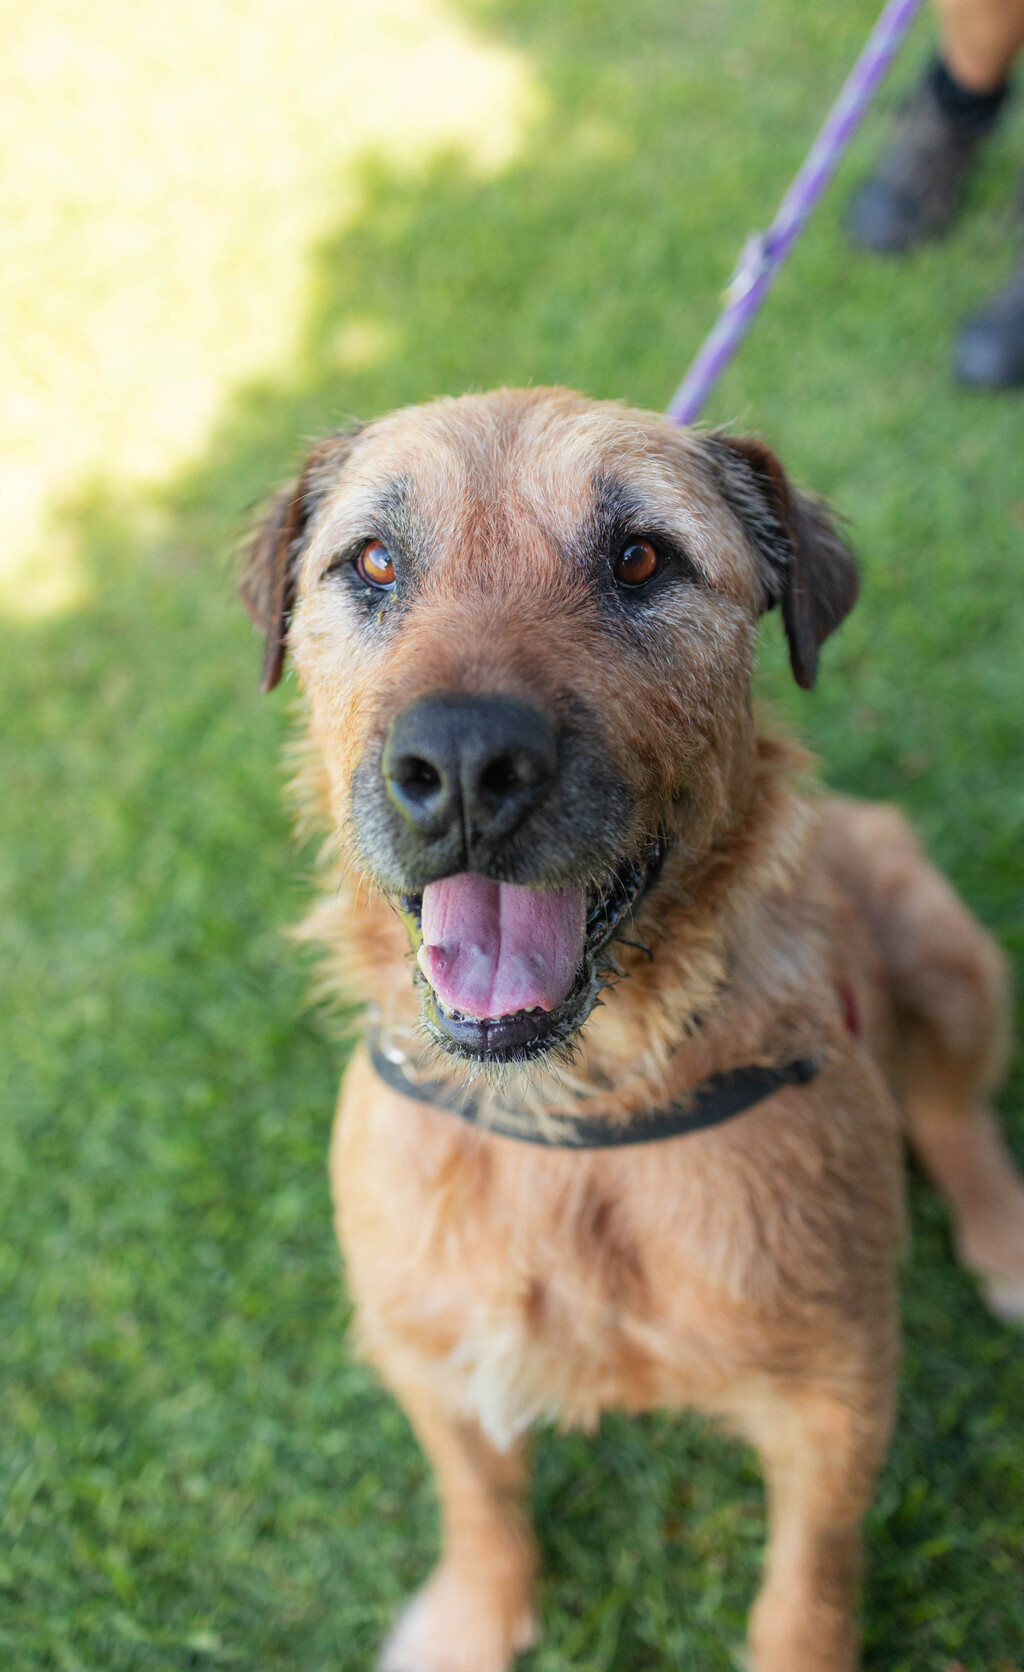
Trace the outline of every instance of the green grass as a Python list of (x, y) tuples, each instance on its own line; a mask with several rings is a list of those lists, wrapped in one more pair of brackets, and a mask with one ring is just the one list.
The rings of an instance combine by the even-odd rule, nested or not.
[[(86, 459), (74, 479), (54, 478), (28, 577), (50, 606), (20, 609), (17, 577), (3, 601), (0, 988), (0, 1308), (0, 1663), (14, 1672), (167, 1672), (221, 1665), (256, 1672), (357, 1672), (436, 1548), (431, 1482), (402, 1416), (351, 1353), (329, 1217), (324, 1151), (342, 1052), (335, 1029), (304, 1004), (305, 974), (278, 932), (301, 911), (304, 864), (289, 849), (277, 754), (288, 729), (288, 695), (257, 699), (257, 648), (233, 595), (227, 548), (248, 504), (295, 465), (305, 436), (402, 401), (499, 382), (557, 381), (661, 407), (699, 342), (744, 234), (767, 219), (875, 13), (875, 0), (822, 8), (815, 0), (459, 0), (428, 8), (422, 27), (462, 31), (531, 92), (505, 162), (480, 164), (456, 133), (408, 166), (387, 143), (388, 62), (374, 91), (379, 127), (322, 167), (316, 247), (307, 249), (246, 177), (252, 236), (210, 275), (220, 336), (248, 284), (246, 331), (271, 308), (272, 238), (288, 236), (302, 275), (285, 342), (243, 375), (225, 350), (212, 425), (183, 453), (176, 430), (155, 470)], [(709, 413), (761, 430), (802, 480), (831, 495), (849, 518), (866, 577), (863, 603), (825, 657), (819, 692), (803, 697), (787, 684), (776, 626), (767, 629), (760, 689), (801, 724), (842, 790), (903, 800), (939, 860), (1019, 962), (1024, 952), (1020, 719), (1024, 697), (1022, 400), (969, 397), (948, 383), (948, 340), (956, 320), (993, 288), (1013, 251), (1006, 208), (1024, 142), (1019, 112), (994, 146), (956, 238), (896, 266), (852, 255), (838, 230), (843, 197), (883, 136), (886, 112), (926, 43), (921, 31)], [(990, 1321), (951, 1257), (944, 1209), (913, 1183), (914, 1248), (904, 1278), (907, 1354), (899, 1428), (870, 1524), (866, 1666), (879, 1672), (1020, 1672), (1024, 1658), (1024, 1340)], [(535, 1502), (545, 1566), (543, 1644), (526, 1663), (532, 1672), (722, 1672), (735, 1664), (764, 1530), (753, 1460), (689, 1419), (607, 1420), (597, 1438), (541, 1436)], [(194, 144), (215, 154), (241, 107), (301, 115), (301, 76), (272, 84), (269, 48), (243, 89), (179, 115)], [(47, 352), (74, 364), (79, 225), (70, 218), (35, 273), (41, 296), (61, 289)], [(159, 241), (121, 275), (124, 305), (162, 281)], [(167, 355), (127, 406), (133, 433), (160, 412)], [(102, 361), (75, 388), (83, 430), (106, 402)], [(287, 8), (247, 9), (224, 7), (240, 31), (285, 29)], [(1020, 1067), (1003, 1102), (1017, 1154), (1024, 1154)], [(75, 146), (50, 107), (65, 182), (75, 180)], [(228, 187), (202, 208), (212, 222), (238, 209)], [(48, 594), (46, 575), (63, 564), (75, 582)], [(54, 444), (41, 427), (33, 445), (48, 470)], [(175, 13), (182, 32), (201, 17), (195, 0)], [(338, 123), (345, 123), (345, 65), (337, 63)], [(167, 331), (189, 328), (167, 302)]]

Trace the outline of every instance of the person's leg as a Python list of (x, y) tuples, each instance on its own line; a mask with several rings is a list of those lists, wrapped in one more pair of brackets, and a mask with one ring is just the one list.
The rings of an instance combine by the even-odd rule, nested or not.
[[(996, 96), (1006, 85), (1014, 63), (1024, 46), (1024, 0), (936, 0), (943, 64), (955, 84), (975, 95)], [(1024, 256), (1001, 291), (960, 329), (955, 346), (954, 365), (959, 381), (976, 388), (1006, 388), (1024, 385)]]
[(898, 253), (944, 230), (956, 216), (981, 143), (995, 125), (1008, 90), (1010, 70), (1024, 43), (1024, 0), (936, 0), (942, 53), (928, 69), (898, 121), (891, 142), (876, 171), (855, 196), (846, 220), (852, 242), (883, 253)]
[(939, 26), (942, 63), (956, 83), (974, 93), (991, 93), (1005, 86), (1017, 57), (1024, 45), (1024, 0), (934, 0)]

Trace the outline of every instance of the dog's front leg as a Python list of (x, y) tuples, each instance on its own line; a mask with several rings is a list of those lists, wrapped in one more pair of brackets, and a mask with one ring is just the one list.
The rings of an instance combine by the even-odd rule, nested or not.
[(434, 1573), (404, 1611), (382, 1652), (378, 1672), (505, 1672), (515, 1655), (531, 1646), (537, 1633), (531, 1597), (536, 1564), (534, 1540), (524, 1500), (528, 1474), (526, 1445), (522, 1442), (506, 1453), (495, 1449), (474, 1421), (452, 1417), (432, 1395), (418, 1387), (394, 1386), (435, 1471), (442, 1518), (442, 1558)]
[(769, 1536), (763, 1584), (752, 1614), (750, 1637), (754, 1672), (853, 1672), (859, 1662), (859, 1599), (862, 1557), (861, 1523), (872, 1497), (891, 1429), (891, 1397), (877, 1382), (858, 1391), (845, 1385), (841, 1393), (827, 1388), (778, 1384), (746, 1412), (741, 1426), (760, 1452), (766, 1479), (769, 1514)]

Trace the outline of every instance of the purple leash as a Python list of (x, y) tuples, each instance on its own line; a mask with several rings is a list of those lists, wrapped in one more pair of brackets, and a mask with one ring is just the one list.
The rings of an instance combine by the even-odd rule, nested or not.
[(718, 380), (744, 338), (770, 288), (857, 129), (900, 44), (923, 0), (888, 0), (870, 36), (767, 232), (750, 235), (726, 292), (727, 303), (670, 403), (667, 415), (680, 426), (694, 422)]

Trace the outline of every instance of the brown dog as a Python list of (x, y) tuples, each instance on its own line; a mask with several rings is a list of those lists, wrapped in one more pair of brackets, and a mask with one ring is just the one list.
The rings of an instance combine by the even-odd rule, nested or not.
[[(806, 785), (807, 758), (754, 725), (749, 681), (759, 614), (781, 603), (796, 679), (812, 684), (819, 647), (856, 597), (855, 565), (819, 503), (793, 490), (767, 448), (555, 390), (505, 391), (407, 410), (316, 447), (296, 488), (279, 496), (250, 553), (243, 594), (266, 635), (265, 689), (280, 677), (286, 627), (311, 714), (307, 798), (332, 833), (332, 871), (308, 932), (326, 945), (330, 980), (372, 1007), (375, 1055), (360, 1047), (346, 1076), (331, 1160), (338, 1219), (365, 1350), (403, 1403), (436, 1469), (444, 1523), (444, 1559), (384, 1647), (385, 1672), (500, 1672), (535, 1636), (524, 1434), (540, 1418), (591, 1425), (602, 1409), (694, 1405), (723, 1419), (758, 1448), (769, 1485), (771, 1540), (750, 1636), (756, 1672), (841, 1672), (856, 1665), (860, 1526), (889, 1437), (898, 1346), (895, 1273), (902, 1239), (902, 1126), (953, 1206), (959, 1250), (1000, 1312), (1024, 1313), (1024, 1194), (988, 1105), (1006, 1050), (1004, 963), (892, 809), (822, 798)], [(719, 1124), (646, 1144), (650, 1124), (715, 1105)], [(724, 1085), (748, 1088), (742, 1114), (721, 1117)]]

